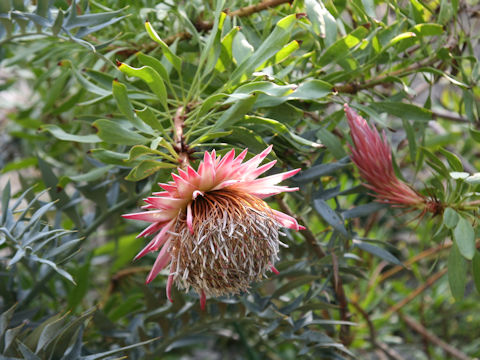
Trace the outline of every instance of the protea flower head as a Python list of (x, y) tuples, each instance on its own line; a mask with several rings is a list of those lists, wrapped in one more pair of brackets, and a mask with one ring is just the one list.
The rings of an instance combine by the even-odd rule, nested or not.
[(278, 258), (279, 245), (283, 245), (279, 240), (280, 228), (284, 227), (299, 230), (303, 228), (294, 218), (271, 208), (261, 199), (283, 192), (291, 192), (299, 189), (276, 185), (281, 181), (295, 175), (300, 169), (294, 170), (257, 179), (257, 177), (274, 166), (276, 161), (259, 166), (262, 161), (272, 150), (272, 145), (265, 150), (244, 163), (247, 149), (236, 157), (233, 149), (223, 157), (216, 156), (215, 151), (205, 152), (203, 160), (196, 171), (188, 164), (186, 170), (178, 169), (178, 174), (171, 173), (173, 180), (166, 184), (159, 184), (164, 191), (156, 193), (146, 199), (146, 211), (122, 216), (128, 219), (140, 220), (152, 223), (138, 237), (156, 234), (150, 242), (134, 259), (140, 258), (150, 252), (159, 251), (157, 258), (145, 282), (150, 283), (164, 267), (170, 266), (166, 290), (168, 299), (172, 302), (171, 289), (173, 282), (179, 287), (187, 290), (191, 287), (199, 293), (202, 308), (204, 308), (207, 295), (216, 296), (239, 293), (248, 289), (250, 283), (264, 277), (268, 269), (277, 272), (273, 265)]
[(384, 131), (381, 136), (375, 127), (370, 127), (364, 118), (359, 115), (345, 103), (344, 108), (351, 131), (351, 137), (353, 142), (353, 146), (349, 146), (352, 154), (351, 158), (359, 170), (362, 177), (366, 182), (364, 186), (374, 191), (378, 201), (397, 206), (412, 207), (435, 213), (440, 212), (439, 204), (437, 200), (426, 197), (419, 193), (396, 176), (393, 167), (390, 147)]

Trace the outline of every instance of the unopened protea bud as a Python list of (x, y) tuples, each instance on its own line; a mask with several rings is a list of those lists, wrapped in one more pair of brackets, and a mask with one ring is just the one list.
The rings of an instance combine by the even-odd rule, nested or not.
[(364, 118), (359, 115), (346, 104), (344, 106), (345, 111), (351, 131), (351, 137), (353, 142), (353, 146), (349, 146), (352, 153), (351, 158), (359, 170), (362, 177), (366, 182), (364, 186), (374, 191), (378, 201), (398, 206), (417, 208), (434, 213), (441, 211), (441, 207), (437, 200), (426, 197), (419, 193), (410, 186), (399, 179), (395, 174), (392, 162), (391, 150), (384, 132), (380, 135), (375, 127), (370, 127)]
[(261, 279), (269, 269), (275, 272), (274, 264), (278, 257), (280, 228), (285, 227), (297, 230), (301, 229), (295, 219), (285, 214), (270, 208), (262, 199), (285, 191), (295, 191), (299, 188), (290, 188), (276, 185), (281, 181), (296, 174), (299, 169), (258, 179), (256, 178), (274, 166), (275, 161), (258, 166), (271, 150), (272, 146), (243, 164), (242, 162), (246, 155), (246, 150), (236, 157), (233, 149), (222, 158), (215, 155), (215, 151), (205, 153), (204, 158), (197, 171), (188, 165), (186, 171), (179, 169), (177, 174), (172, 174), (174, 181), (159, 185), (165, 190), (145, 199), (147, 211), (133, 214), (122, 215), (126, 218), (152, 222), (138, 237), (156, 234), (149, 244), (136, 256), (136, 260), (151, 251), (160, 251), (146, 282), (151, 282), (163, 268), (170, 266), (167, 284), (167, 297), (172, 302), (171, 289), (173, 282), (187, 290), (191, 287), (200, 294), (202, 309), (207, 295), (218, 296), (239, 293), (248, 289), (251, 282)]

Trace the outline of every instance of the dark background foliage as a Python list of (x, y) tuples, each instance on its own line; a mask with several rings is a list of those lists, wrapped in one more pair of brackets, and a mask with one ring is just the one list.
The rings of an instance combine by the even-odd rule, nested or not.
[[(480, 356), (478, 296), (480, 285), (480, 255), (476, 249), (478, 233), (480, 114), (479, 1), (280, 1), (219, 1), (5, 0), (0, 3), (0, 179), (1, 196), (0, 237), (0, 349), (6, 357), (31, 359), (172, 358), (294, 359), (300, 357), (320, 359), (422, 359), (469, 358)], [(146, 240), (135, 238), (143, 225), (122, 220), (120, 214), (138, 210), (142, 198), (158, 188), (187, 156), (196, 167), (204, 151), (248, 148), (251, 154), (258, 153), (273, 143), (272, 159), (279, 160), (272, 172), (300, 167), (304, 170), (289, 182), (301, 191), (269, 199), (269, 205), (295, 216), (307, 230), (286, 233), (277, 275), (255, 284), (246, 295), (207, 300), (207, 311), (201, 312), (196, 294), (174, 291), (174, 304), (165, 300), (165, 275), (146, 286), (144, 280), (153, 263), (153, 256), (131, 263)], [(388, 134), (398, 176), (446, 204), (445, 214), (435, 217), (388, 207), (373, 200), (348, 157), (349, 130), (342, 110), (345, 102)], [(183, 113), (183, 139), (175, 128), (180, 108)]]

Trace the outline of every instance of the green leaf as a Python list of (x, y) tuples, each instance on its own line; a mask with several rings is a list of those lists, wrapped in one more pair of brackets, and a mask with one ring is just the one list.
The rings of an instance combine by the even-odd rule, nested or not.
[(86, 356), (82, 357), (82, 360), (95, 360), (103, 358), (123, 351), (136, 348), (137, 347), (143, 346), (158, 340), (158, 338), (154, 338), (146, 341), (136, 343), (128, 346), (117, 348), (104, 352)]
[(51, 134), (58, 139), (66, 141), (85, 143), (97, 143), (102, 141), (98, 136), (94, 134), (88, 135), (76, 135), (67, 133), (62, 129), (56, 125), (50, 124), (46, 124), (41, 127), (42, 131), (47, 131)]
[(145, 109), (139, 110), (135, 110), (136, 113), (141, 120), (142, 120), (149, 126), (153, 129), (155, 129), (159, 130), (163, 132), (164, 131), (163, 127), (161, 123), (157, 118), (153, 111), (148, 107), (143, 108)]
[(76, 182), (84, 182), (82, 181), (88, 182), (100, 179), (103, 175), (107, 173), (112, 169), (115, 167), (112, 165), (106, 165), (108, 166), (103, 166), (96, 168), (93, 169), (86, 173), (77, 175), (69, 176), (69, 179)]
[(257, 98), (257, 95), (253, 94), (246, 98), (240, 100), (233, 104), (229, 109), (225, 111), (222, 115), (216, 122), (212, 130), (220, 129), (224, 129), (226, 130), (236, 122), (242, 119), (245, 114), (251, 109)]
[(99, 148), (97, 149), (92, 149), (91, 152), (92, 156), (96, 159), (104, 163), (125, 166), (124, 162), (128, 157), (128, 155), (126, 154), (115, 152), (108, 150)]
[(469, 260), (472, 260), (475, 253), (475, 232), (473, 227), (467, 219), (460, 217), (456, 226), (453, 232), (454, 238), (460, 252), (462, 256)]
[(159, 44), (165, 57), (175, 68), (178, 73), (181, 73), (182, 59), (173, 53), (171, 49), (167, 45), (159, 36), (156, 32), (151, 25), (149, 21), (145, 21), (145, 27), (147, 32), (151, 39)]
[(215, 69), (220, 72), (222, 72), (231, 67), (234, 61), (233, 58), (232, 48), (234, 39), (240, 29), (240, 26), (235, 26), (222, 38), (221, 43), (221, 47), (220, 56), (215, 66)]
[(480, 253), (477, 251), (476, 250), (472, 263), (472, 270), (475, 286), (477, 290), (478, 293), (480, 293)]
[(17, 305), (15, 303), (14, 305), (0, 315), (0, 338), (2, 338), (9, 325), (10, 321), (13, 316), (15, 309)]
[(469, 128), (470, 135), (475, 142), (480, 143), (480, 131), (478, 131), (472, 128)]
[(167, 83), (170, 81), (169, 75), (167, 71), (161, 62), (157, 59), (151, 56), (144, 54), (141, 52), (137, 52), (136, 55), (142, 65), (149, 66), (153, 68)]
[(456, 243), (454, 243), (450, 251), (448, 259), (448, 278), (451, 292), (456, 301), (461, 301), (463, 298), (465, 289), (466, 281), (467, 263), (464, 257), (460, 253)]
[(168, 111), (167, 94), (164, 82), (162, 78), (152, 67), (148, 66), (144, 66), (140, 68), (135, 68), (128, 65), (124, 63), (118, 63), (118, 69), (127, 75), (139, 78), (146, 82), (149, 87), (153, 91), (160, 101), (165, 110)]
[(306, 11), (308, 19), (312, 22), (314, 32), (321, 37), (325, 39), (325, 44), (329, 46), (334, 43), (337, 35), (337, 24), (335, 19), (332, 15), (324, 5), (322, 1), (310, 0), (305, 0)]
[(353, 242), (354, 245), (362, 250), (363, 250), (388, 262), (392, 263), (396, 265), (402, 265), (402, 264), (396, 257), (386, 250), (368, 243), (368, 242), (363, 241), (358, 239), (354, 239)]
[(226, 87), (237, 84), (241, 79), (247, 77), (259, 66), (271, 58), (281, 49), (286, 45), (291, 35), (291, 31), (296, 21), (296, 14), (291, 14), (279, 20), (271, 34), (265, 39), (257, 50), (250, 56), (245, 59), (235, 70), (232, 74)]
[(139, 144), (143, 144), (147, 143), (148, 139), (140, 135), (133, 131), (128, 130), (120, 125), (116, 122), (111, 120), (101, 119), (94, 122), (93, 125), (98, 131), (97, 135), (101, 139), (106, 142), (111, 144), (134, 145)]
[(300, 84), (296, 90), (287, 96), (288, 100), (317, 100), (322, 98), (330, 94), (332, 89), (332, 85), (324, 81), (320, 80), (310, 80)]
[(431, 36), (440, 35), (444, 32), (443, 27), (443, 26), (439, 24), (429, 23), (424, 23), (422, 24), (418, 24), (413, 27), (412, 31), (416, 34), (420, 36)]
[(446, 158), (450, 166), (454, 172), (461, 172), (463, 171), (463, 167), (462, 163), (458, 157), (454, 154), (442, 148), (438, 149)]
[(321, 143), (325, 145), (332, 155), (338, 160), (347, 156), (347, 155), (339, 139), (329, 131), (324, 128), (319, 129), (316, 134), (319, 139), (320, 139)]
[(113, 96), (116, 102), (119, 109), (133, 125), (139, 130), (147, 132), (151, 132), (153, 130), (148, 126), (147, 126), (138, 119), (135, 114), (135, 111), (131, 103), (127, 93), (127, 87), (123, 84), (116, 80), (112, 81), (112, 88)]
[(39, 337), (36, 348), (35, 353), (39, 354), (39, 351), (43, 349), (55, 339), (60, 333), (61, 328), (63, 327), (65, 318), (67, 314), (66, 314), (52, 322), (47, 324), (43, 329)]
[(313, 201), (313, 207), (324, 220), (336, 230), (340, 232), (344, 237), (350, 237), (344, 225), (344, 220), (323, 200), (318, 198)]
[(142, 160), (140, 164), (133, 168), (130, 172), (125, 178), (126, 180), (131, 181), (138, 181), (143, 179), (153, 174), (159, 170), (163, 168), (176, 168), (177, 166), (171, 163), (163, 162), (152, 160)]
[(336, 63), (340, 60), (343, 60), (349, 57), (350, 50), (355, 46), (359, 44), (368, 33), (368, 31), (364, 26), (360, 26), (349, 34), (338, 40), (326, 49), (318, 61), (318, 65), (324, 67), (330, 64)]
[(446, 227), (450, 229), (454, 229), (457, 224), (459, 220), (459, 216), (457, 212), (451, 208), (447, 207), (444, 212), (443, 215), (443, 222)]
[(128, 159), (124, 161), (129, 162), (136, 159), (141, 156), (146, 155), (153, 155), (158, 157), (159, 156), (164, 158), (175, 163), (176, 159), (169, 155), (164, 153), (157, 150), (152, 149), (143, 145), (134, 145), (130, 150)]
[(279, 298), (280, 296), (285, 294), (295, 289), (304, 285), (312, 283), (312, 282), (323, 278), (322, 276), (318, 275), (302, 275), (304, 276), (299, 276), (283, 285), (279, 288), (275, 290), (276, 291), (272, 294), (272, 298)]
[(372, 103), (371, 107), (376, 111), (380, 113), (385, 112), (398, 117), (404, 119), (412, 121), (429, 121), (433, 119), (432, 113), (430, 110), (416, 106), (417, 105), (408, 104), (401, 102), (396, 102), (384, 101), (382, 102), (378, 102)]

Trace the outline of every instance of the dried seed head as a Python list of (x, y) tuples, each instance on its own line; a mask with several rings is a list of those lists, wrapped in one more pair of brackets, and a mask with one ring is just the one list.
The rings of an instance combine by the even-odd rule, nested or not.
[(178, 286), (187, 290), (192, 286), (199, 294), (203, 291), (208, 295), (218, 296), (237, 293), (247, 290), (251, 282), (261, 279), (277, 258), (280, 242), (278, 238), (281, 225), (275, 219), (271, 209), (264, 201), (245, 192), (226, 189), (208, 192), (203, 196), (199, 196), (192, 202), (193, 234), (187, 225), (186, 214), (182, 214), (178, 218), (174, 228), (174, 232), (169, 251), (172, 256), (171, 270)]

